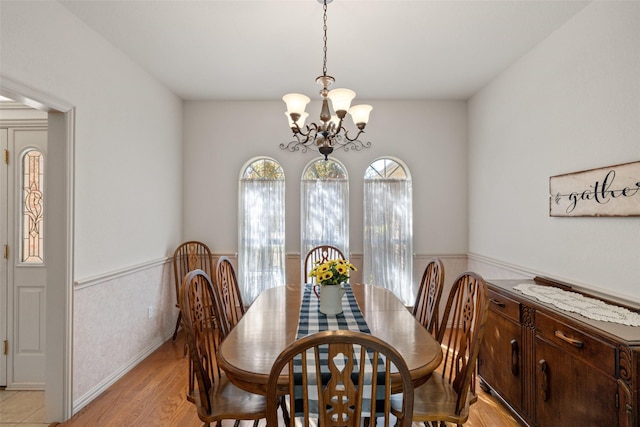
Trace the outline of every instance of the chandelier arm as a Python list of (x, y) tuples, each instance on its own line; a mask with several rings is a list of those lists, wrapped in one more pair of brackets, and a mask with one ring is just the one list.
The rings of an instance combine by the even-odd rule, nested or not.
[[(359, 130), (355, 137), (354, 138), (350, 138), (348, 132), (348, 131), (346, 128), (342, 127), (342, 128), (344, 131), (344, 137), (347, 141), (352, 142), (358, 141), (359, 136), (364, 132), (363, 130)], [(371, 144), (369, 143), (368, 143), (369, 145)]]
[(295, 127), (292, 127), (293, 132), (297, 139), (300, 140), (299, 135), (306, 137), (304, 141), (306, 143), (313, 134), (317, 133), (318, 129), (318, 125), (316, 123), (312, 123), (307, 125), (305, 125), (306, 132), (305, 132), (299, 127), (297, 123), (294, 122)]
[[(316, 137), (312, 137), (312, 133), (310, 129), (305, 135), (304, 133), (294, 134), (294, 135), (299, 144), (301, 144), (305, 145), (311, 141), (313, 141)], [(301, 138), (301, 136), (303, 137), (305, 138)]]
[(345, 127), (344, 129), (343, 122), (343, 118), (345, 117), (339, 117), (339, 121), (337, 125), (335, 127), (335, 135), (338, 136), (343, 129), (345, 134), (345, 136), (347, 131)]

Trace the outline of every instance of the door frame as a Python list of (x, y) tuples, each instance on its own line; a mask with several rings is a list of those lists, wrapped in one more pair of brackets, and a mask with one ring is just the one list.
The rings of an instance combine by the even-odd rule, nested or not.
[(36, 109), (48, 112), (48, 167), (45, 171), (50, 197), (47, 207), (48, 212), (45, 221), (45, 250), (48, 255), (46, 302), (46, 318), (45, 407), (45, 418), (47, 422), (64, 421), (72, 416), (72, 369), (73, 331), (72, 327), (74, 268), (74, 205), (75, 141), (75, 107), (71, 104), (24, 85), (0, 74), (0, 94)]
[[(5, 253), (0, 255), (5, 259), (0, 262), (0, 294), (0, 340), (4, 341), (9, 339), (9, 318), (8, 314), (9, 304), (9, 285), (8, 281), (9, 273), (9, 260), (5, 258)], [(5, 244), (9, 244), (8, 229), (8, 208), (9, 204), (8, 189), (8, 182), (9, 174), (8, 167), (4, 167), (0, 166), (0, 173), (2, 176), (0, 179), (0, 207), (2, 210), (2, 215), (0, 215), (0, 247)], [(0, 348), (0, 385), (7, 385), (9, 353)], [(0, 128), (0, 150), (9, 149), (8, 141), (9, 139), (9, 130)], [(6, 282), (2, 288), (3, 281)]]

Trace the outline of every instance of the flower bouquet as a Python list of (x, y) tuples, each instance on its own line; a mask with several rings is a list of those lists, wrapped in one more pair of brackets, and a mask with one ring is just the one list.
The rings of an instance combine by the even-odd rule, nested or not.
[(357, 271), (355, 267), (348, 260), (340, 259), (332, 259), (323, 263), (317, 262), (317, 265), (309, 273), (309, 277), (315, 277), (318, 284), (323, 285), (338, 285), (349, 280), (349, 275), (350, 271)]

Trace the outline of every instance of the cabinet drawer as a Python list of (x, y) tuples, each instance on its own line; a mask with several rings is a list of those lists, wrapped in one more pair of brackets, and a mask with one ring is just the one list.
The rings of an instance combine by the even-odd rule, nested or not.
[(520, 303), (490, 289), (489, 289), (488, 293), (489, 299), (490, 304), (489, 305), (490, 310), (501, 313), (516, 322), (520, 322)]
[(543, 339), (556, 345), (561, 348), (569, 354), (578, 358), (595, 367), (600, 369), (613, 376), (615, 375), (615, 347), (607, 343), (587, 335), (579, 330), (541, 312), (542, 311), (538, 311), (535, 318), (536, 334)]

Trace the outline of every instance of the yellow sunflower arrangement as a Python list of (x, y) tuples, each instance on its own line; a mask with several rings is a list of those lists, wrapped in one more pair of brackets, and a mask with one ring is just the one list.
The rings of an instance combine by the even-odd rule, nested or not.
[(322, 263), (318, 261), (316, 266), (309, 272), (309, 277), (315, 277), (318, 284), (325, 285), (336, 285), (348, 281), (350, 270), (355, 271), (357, 270), (349, 261), (342, 259), (333, 259)]

